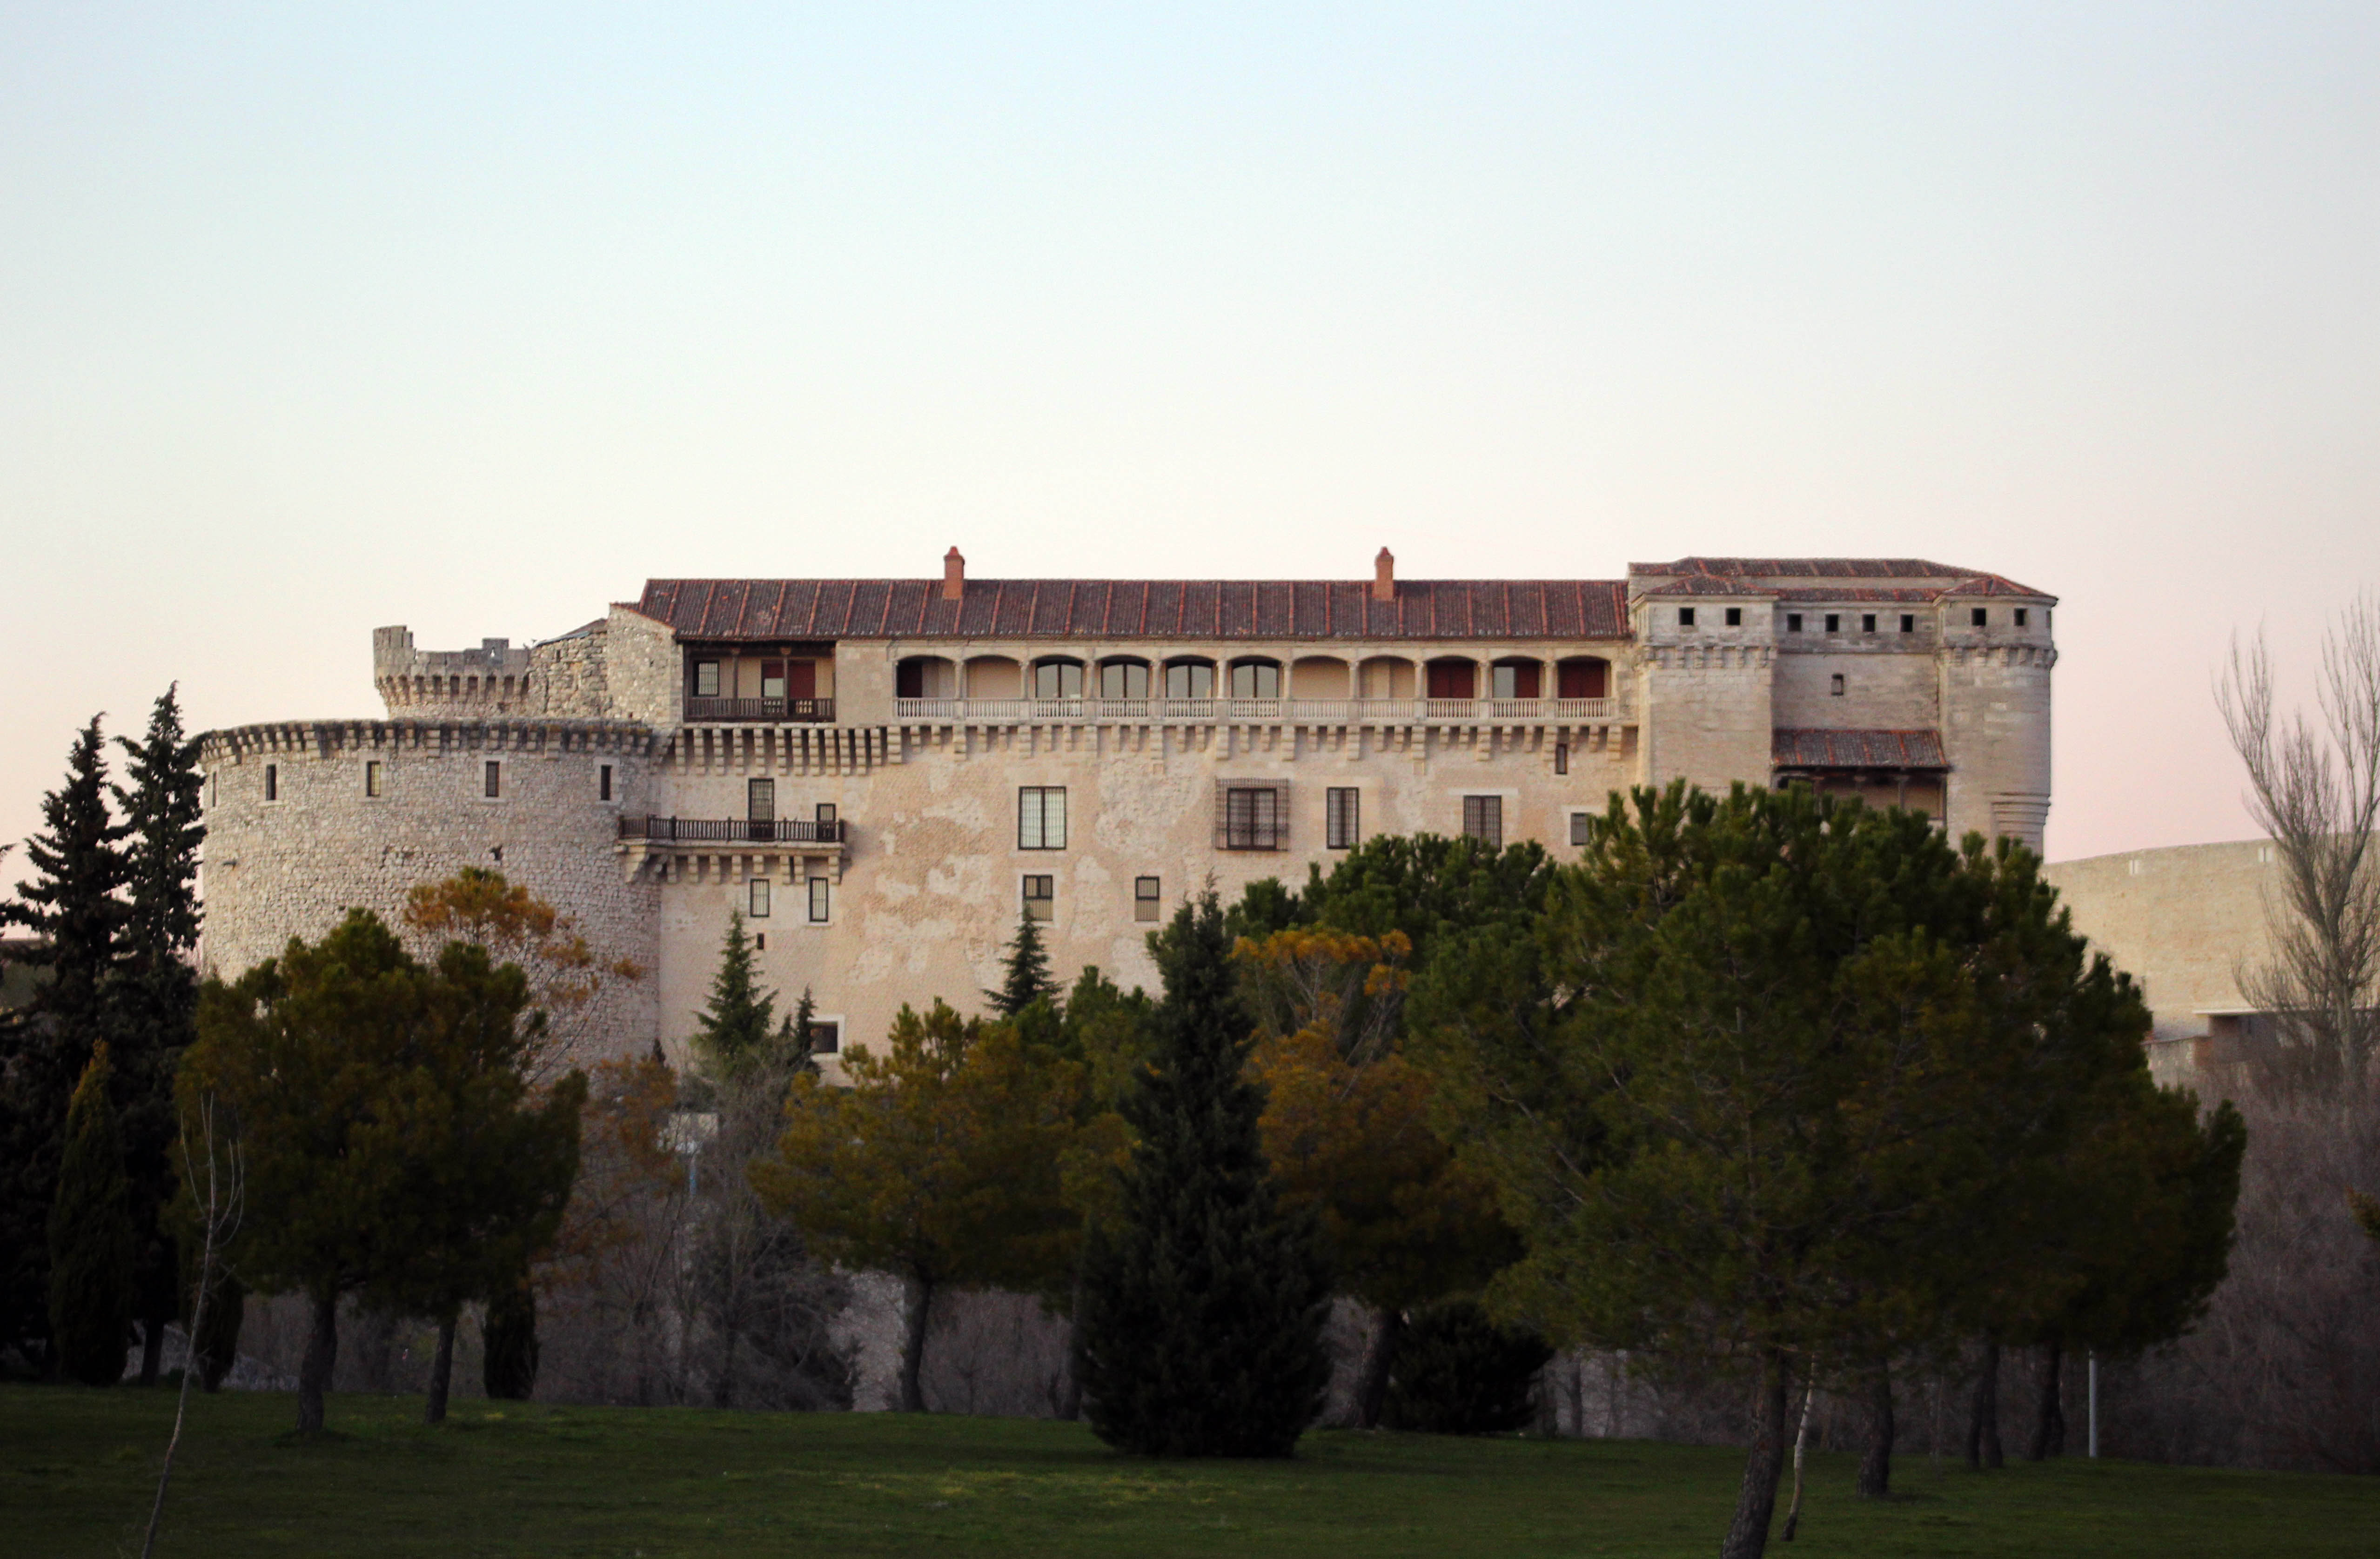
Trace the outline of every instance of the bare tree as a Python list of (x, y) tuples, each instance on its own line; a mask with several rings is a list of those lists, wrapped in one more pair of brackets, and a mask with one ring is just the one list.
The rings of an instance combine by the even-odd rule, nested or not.
[(143, 1559), (153, 1554), (176, 1453), (183, 1429), (191, 1381), (202, 1370), (199, 1339), (205, 1335), (208, 1306), (217, 1281), (221, 1252), (238, 1224), (243, 1189), (243, 1163), (237, 1137), (217, 1135), (215, 1100), (204, 1096), (195, 1107), (198, 1141), (194, 1145), (190, 1120), (185, 1119), (180, 1138), (185, 1183), (191, 1194), (200, 1242), (193, 1307), (173, 1431), (169, 1438), (141, 1553)]
[(2317, 719), (2277, 709), (2270, 653), (2261, 634), (2246, 647), (2236, 641), (2216, 693), (2232, 743), (2248, 770), (2250, 812), (2274, 841), (2281, 884), (2268, 902), (2272, 952), (2268, 961), (2240, 971), (2241, 993), (2252, 1005), (2273, 1015), (2294, 1070), (2325, 1079), (2362, 1082), (2380, 1036), (2380, 851), (2374, 837), (2380, 821), (2380, 595), (2366, 593), (2351, 604), (2324, 637)]

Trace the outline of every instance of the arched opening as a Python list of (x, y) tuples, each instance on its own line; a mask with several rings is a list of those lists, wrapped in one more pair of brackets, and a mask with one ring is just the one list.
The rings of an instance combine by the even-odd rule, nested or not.
[(1477, 696), (1476, 663), (1467, 659), (1441, 658), (1427, 662), (1427, 697), (1433, 699), (1472, 699)]
[(1099, 664), (1099, 697), (1111, 700), (1142, 700), (1150, 696), (1150, 667), (1147, 660), (1136, 658), (1109, 658)]
[(1229, 696), (1237, 699), (1272, 700), (1281, 697), (1281, 668), (1279, 661), (1264, 658), (1246, 658), (1232, 661), (1229, 670)]
[(1016, 661), (1006, 657), (982, 656), (969, 659), (965, 664), (965, 697), (977, 700), (985, 699), (1016, 698), (1022, 695), (1021, 669)]
[(1359, 696), (1367, 700), (1409, 699), (1415, 695), (1415, 668), (1411, 660), (1391, 657), (1373, 657), (1363, 661), (1359, 669)]
[(1576, 657), (1561, 659), (1557, 665), (1557, 696), (1565, 699), (1600, 699), (1609, 697), (1609, 666), (1607, 660), (1595, 657)]
[(958, 697), (958, 667), (952, 659), (939, 656), (909, 656), (898, 660), (895, 670), (895, 696), (901, 698), (929, 698), (946, 699)]
[(1501, 700), (1534, 700), (1542, 696), (1542, 664), (1535, 659), (1506, 658), (1497, 659), (1490, 666), (1489, 697)]
[(1329, 657), (1305, 657), (1295, 660), (1291, 668), (1290, 696), (1302, 699), (1344, 699), (1351, 696), (1351, 668), (1345, 660)]
[(1050, 657), (1038, 659), (1033, 665), (1033, 697), (1038, 700), (1078, 700), (1084, 695), (1085, 668), (1082, 660), (1066, 658)]
[(1164, 696), (1170, 699), (1208, 699), (1215, 696), (1215, 662), (1203, 658), (1184, 657), (1169, 659), (1164, 666)]

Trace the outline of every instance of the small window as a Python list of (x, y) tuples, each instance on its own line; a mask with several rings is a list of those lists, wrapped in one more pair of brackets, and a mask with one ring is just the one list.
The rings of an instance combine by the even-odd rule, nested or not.
[(1161, 892), (1160, 876), (1145, 876), (1134, 878), (1134, 904), (1135, 921), (1144, 923), (1156, 923), (1160, 917)]
[(599, 801), (609, 802), (613, 799), (613, 765), (600, 765), (599, 777)]
[(783, 659), (762, 660), (760, 690), (763, 699), (781, 699), (785, 697), (787, 689), (786, 664)]
[(1791, 633), (1801, 633), (1803, 629), (1803, 614), (1798, 612), (1788, 612), (1786, 618), (1787, 632)]
[(1877, 618), (1876, 614), (1868, 613), (1862, 615), (1862, 634), (1874, 634), (1876, 630)]
[(1333, 787), (1326, 791), (1326, 846), (1330, 849), (1351, 849), (1360, 842), (1360, 791), (1353, 787)]
[(755, 876), (748, 882), (748, 897), (747, 914), (754, 918), (767, 918), (771, 912), (771, 883), (767, 877)]
[(1214, 668), (1211, 663), (1200, 661), (1177, 661), (1164, 667), (1164, 695), (1171, 699), (1205, 699), (1214, 697)]
[(487, 760), (484, 765), (483, 782), (483, 796), (492, 800), (502, 795), (502, 765), (500, 760)]
[(773, 821), (776, 814), (774, 779), (756, 778), (747, 780), (747, 822), (761, 823)]
[(1286, 835), (1280, 792), (1272, 787), (1228, 787), (1224, 795), (1223, 848), (1233, 850), (1277, 850), (1286, 848)]
[(383, 782), (382, 765), (380, 760), (367, 760), (364, 766), (364, 792), (367, 797), (376, 798), (383, 795)]
[(1066, 846), (1066, 790), (1062, 787), (1021, 787), (1018, 793), (1018, 848), (1022, 850), (1063, 850)]
[(1900, 632), (1904, 634), (1913, 634), (1915, 630), (1915, 619), (1914, 614), (1903, 613), (1900, 618)]
[(264, 768), (263, 783), (265, 802), (278, 802), (278, 764), (267, 764)]
[(1687, 628), (1694, 626), (1696, 622), (1696, 609), (1690, 607), (1678, 609), (1678, 620), (1680, 628)]
[(835, 1054), (839, 1052), (839, 1021), (820, 1021), (813, 1020), (809, 1026), (811, 1039), (810, 1049), (812, 1054)]
[(1742, 625), (1742, 609), (1737, 607), (1730, 607), (1725, 610), (1725, 625), (1731, 627), (1738, 627)]
[(1985, 627), (1987, 622), (1987, 615), (1986, 609), (1980, 607), (1971, 609), (1971, 625), (1976, 627)]
[(767, 951), (767, 935), (765, 931), (756, 932), (754, 937), (755, 950), (763, 952)]
[(1842, 696), (1845, 693), (1845, 676), (1841, 673), (1833, 673), (1830, 678), (1830, 694), (1835, 696)]
[(1828, 634), (1838, 634), (1840, 630), (1840, 615), (1836, 613), (1828, 613), (1825, 617), (1825, 632)]
[(1273, 661), (1238, 661), (1230, 667), (1230, 697), (1245, 699), (1275, 699), (1281, 696), (1280, 685), (1281, 667)]
[(1143, 661), (1108, 661), (1099, 667), (1099, 696), (1105, 699), (1146, 699), (1149, 695), (1149, 667)]
[(1075, 700), (1083, 697), (1084, 668), (1080, 662), (1066, 660), (1044, 660), (1034, 666), (1034, 697), (1044, 700)]
[(1466, 837), (1480, 840), (1492, 850), (1500, 850), (1502, 837), (1501, 795), (1475, 795), (1463, 797), (1463, 831)]
[(695, 695), (701, 697), (716, 697), (721, 695), (722, 677), (722, 663), (716, 660), (703, 660), (695, 663)]
[(1565, 775), (1569, 774), (1570, 757), (1570, 748), (1568, 743), (1557, 743), (1554, 749), (1553, 767), (1556, 775)]
[(2014, 625), (2018, 627), (2024, 627), (2028, 625), (2029, 616), (2029, 609), (2018, 608), (2013, 610), (2013, 618)]
[(1024, 914), (1030, 920), (1048, 923), (1052, 917), (1054, 896), (1054, 876), (1047, 874), (1025, 876), (1022, 879), (1022, 902)]
[(1591, 841), (1594, 814), (1583, 811), (1574, 811), (1570, 815), (1569, 841), (1574, 847), (1584, 847)]
[(808, 880), (808, 918), (811, 924), (827, 924), (831, 918), (832, 903), (832, 880), (823, 876), (813, 876)]

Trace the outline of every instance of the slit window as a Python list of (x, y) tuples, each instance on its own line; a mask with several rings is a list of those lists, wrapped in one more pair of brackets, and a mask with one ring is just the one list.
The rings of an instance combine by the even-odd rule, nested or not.
[(1326, 848), (1337, 850), (1351, 849), (1360, 842), (1360, 791), (1354, 787), (1332, 787), (1326, 791)]
[(1500, 850), (1502, 842), (1502, 797), (1499, 795), (1472, 795), (1463, 799), (1463, 831), (1465, 837), (1479, 840), (1492, 850)]
[(808, 920), (813, 924), (825, 924), (831, 919), (832, 902), (832, 880), (823, 876), (814, 876), (808, 879)]
[(1022, 908), (1026, 918), (1038, 922), (1048, 922), (1052, 918), (1054, 896), (1054, 876), (1050, 874), (1025, 875), (1022, 879)]
[(1160, 919), (1161, 898), (1160, 878), (1152, 875), (1135, 877), (1134, 888), (1134, 919), (1140, 923), (1155, 923)]
[(599, 800), (606, 802), (613, 801), (613, 766), (606, 764), (600, 767), (599, 775)]
[(1556, 775), (1568, 775), (1570, 767), (1570, 745), (1566, 743), (1557, 743), (1554, 748), (1553, 768)]
[(383, 795), (383, 780), (382, 765), (380, 760), (367, 760), (364, 766), (364, 792), (367, 797), (378, 798)]
[(278, 764), (267, 764), (264, 767), (263, 781), (264, 800), (268, 802), (276, 802), (280, 799), (278, 793)]
[(748, 882), (747, 914), (754, 918), (767, 918), (771, 910), (771, 882), (765, 876), (755, 876)]
[(1286, 848), (1286, 835), (1280, 792), (1272, 787), (1229, 787), (1224, 794), (1223, 847), (1232, 850), (1277, 850)]
[(502, 794), (502, 765), (500, 760), (487, 760), (484, 765), (483, 782), (483, 797), (490, 799), (499, 798)]
[(1063, 850), (1066, 846), (1066, 792), (1064, 787), (1021, 787), (1018, 793), (1018, 848), (1022, 850)]

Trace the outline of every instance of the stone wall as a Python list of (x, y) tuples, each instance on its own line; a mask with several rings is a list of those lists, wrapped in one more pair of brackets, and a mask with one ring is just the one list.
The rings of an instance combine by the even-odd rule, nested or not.
[(606, 675), (608, 623), (601, 619), (571, 634), (533, 647), (531, 654), (533, 682), (541, 693), (536, 712), (551, 719), (608, 719), (612, 713)]

